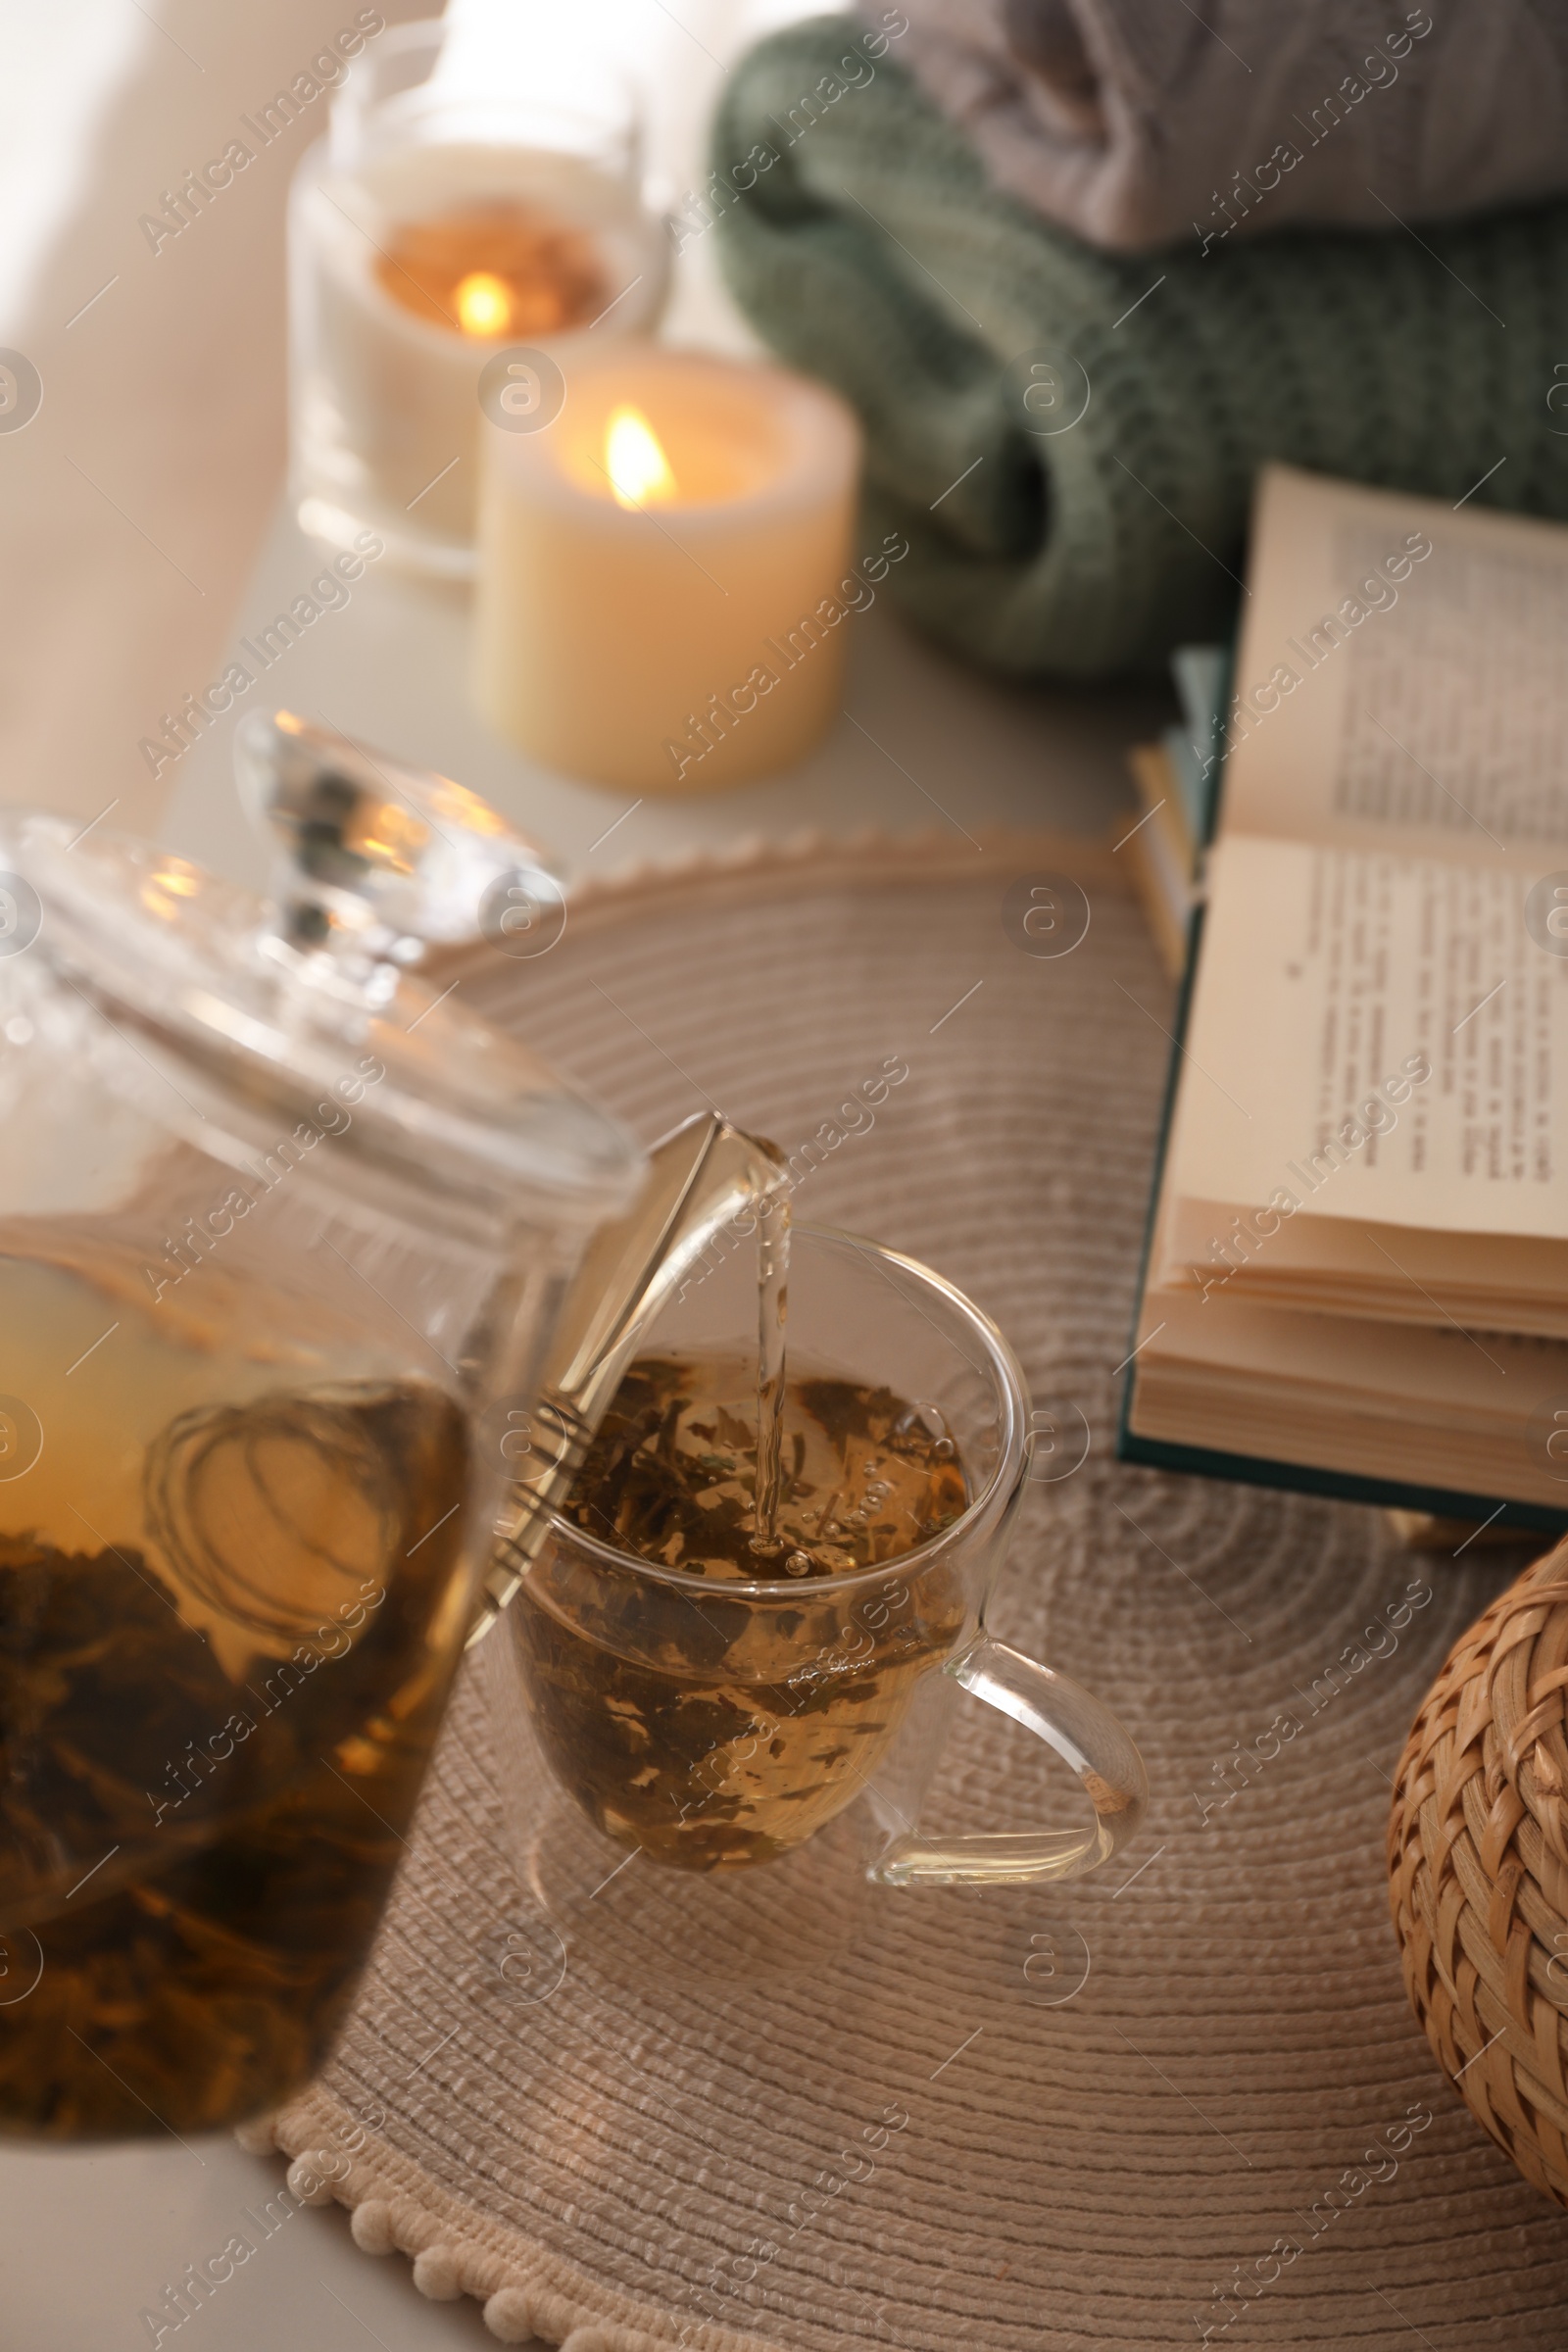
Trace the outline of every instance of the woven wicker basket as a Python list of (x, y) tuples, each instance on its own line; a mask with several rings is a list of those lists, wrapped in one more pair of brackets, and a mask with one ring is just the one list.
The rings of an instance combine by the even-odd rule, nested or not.
[(1389, 1841), (1391, 1900), (1409, 1998), (1440, 2061), (1474, 2115), (1532, 2183), (1568, 2207), (1568, 1543), (1567, 1539), (1502, 1592), (1450, 1653), (1412, 1727), (1396, 1776)]

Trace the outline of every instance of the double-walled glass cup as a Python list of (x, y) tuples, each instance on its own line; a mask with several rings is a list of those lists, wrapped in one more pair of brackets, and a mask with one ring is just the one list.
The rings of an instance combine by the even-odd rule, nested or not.
[[(719, 1582), (634, 1556), (559, 1516), (485, 1661), (519, 1860), (548, 1908), (586, 1902), (619, 1856), (731, 1881), (754, 1865), (808, 1856), (825, 1833), (841, 1858), (850, 1820), (865, 1876), (882, 1885), (1030, 1882), (1077, 1877), (1109, 1859), (1137, 1830), (1148, 1788), (1139, 1751), (1117, 1719), (1085, 1689), (990, 1635), (985, 1615), (1025, 1486), (1030, 1447), (1028, 1392), (1010, 1348), (986, 1316), (941, 1276), (902, 1254), (845, 1233), (806, 1225), (794, 1233), (787, 1322), (791, 1378), (823, 1376), (887, 1390), (916, 1406), (928, 1430), (956, 1446), (970, 1499), (956, 1521), (900, 1555), (831, 1578)], [(920, 1825), (954, 1714), (966, 1692), (1045, 1740), (1077, 1775), (1087, 1801), (1080, 1824), (1005, 1832), (982, 1820), (937, 1836)], [(758, 1311), (756, 1249), (744, 1241), (707, 1260), (652, 1333), (645, 1354), (754, 1353)]]

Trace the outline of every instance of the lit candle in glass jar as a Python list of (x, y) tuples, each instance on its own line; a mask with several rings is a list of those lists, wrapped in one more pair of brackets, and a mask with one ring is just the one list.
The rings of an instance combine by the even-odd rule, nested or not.
[(598, 115), (514, 94), (516, 78), (488, 93), (471, 49), (454, 75), (441, 24), (394, 27), (360, 64), (335, 105), (329, 141), (313, 148), (299, 167), (290, 214), (294, 486), (301, 524), (312, 536), (345, 548), (368, 526), (384, 538), (390, 560), (452, 578), (472, 576), (479, 411), (476, 385), (487, 359), (509, 342), (544, 343), (563, 360), (647, 328), (660, 313), (668, 282), (668, 238), (639, 202), (632, 105), (601, 74), (593, 79)]
[(846, 615), (874, 595), (851, 564), (859, 438), (850, 410), (825, 388), (781, 370), (647, 346), (622, 347), (564, 374), (558, 414), (528, 386), (515, 418), (489, 403), (482, 458), (475, 662), (478, 704), (489, 722), (540, 762), (564, 773), (643, 792), (702, 790), (778, 772), (800, 761), (840, 708)]

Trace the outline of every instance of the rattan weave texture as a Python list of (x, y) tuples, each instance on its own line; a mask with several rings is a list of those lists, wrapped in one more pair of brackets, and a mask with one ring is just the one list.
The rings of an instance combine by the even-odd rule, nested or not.
[(1397, 1775), (1390, 1830), (1391, 1895), (1409, 1997), (1435, 2053), (1477, 2119), (1536, 2185), (1568, 2207), (1568, 1544), (1566, 1541), (1499, 1595), (1453, 1648), (1414, 1723)]

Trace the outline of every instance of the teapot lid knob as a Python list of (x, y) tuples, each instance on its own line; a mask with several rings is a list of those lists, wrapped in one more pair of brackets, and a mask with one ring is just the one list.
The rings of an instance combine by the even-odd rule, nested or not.
[(395, 991), (399, 970), (419, 960), (428, 945), (472, 941), (521, 911), (524, 921), (560, 919), (564, 896), (543, 850), (477, 796), (446, 777), (374, 751), (288, 710), (251, 713), (235, 732), (235, 768), (241, 799), (253, 823), (279, 844), (271, 927), (261, 944), (289, 960), (324, 958), (336, 976), (376, 1000)]

